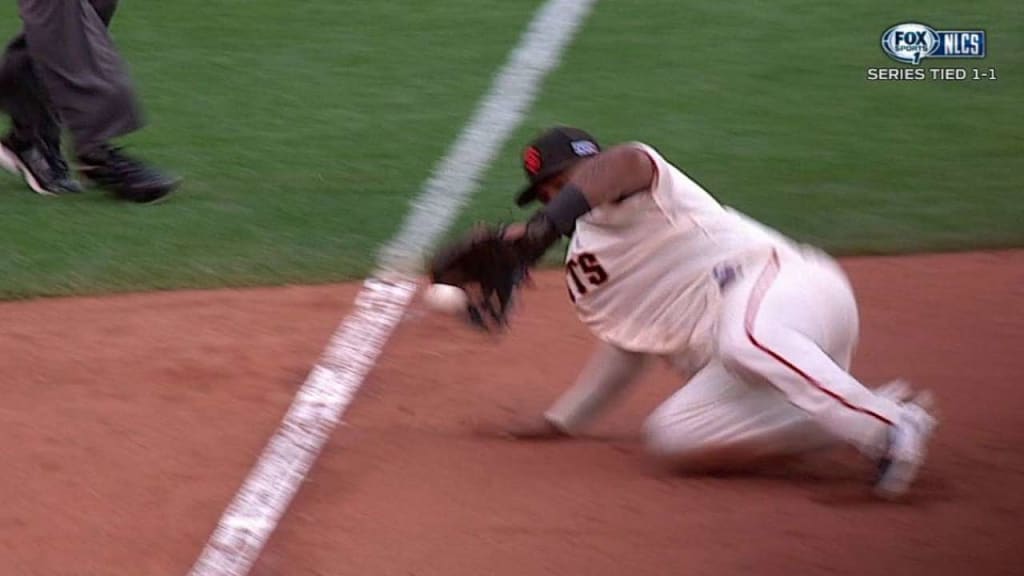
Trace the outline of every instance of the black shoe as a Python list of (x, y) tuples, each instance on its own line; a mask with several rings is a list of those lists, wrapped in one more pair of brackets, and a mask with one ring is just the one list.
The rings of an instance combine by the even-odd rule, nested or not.
[(122, 153), (118, 148), (104, 147), (100, 151), (79, 157), (79, 172), (98, 186), (112, 192), (118, 199), (139, 203), (154, 203), (163, 199), (175, 189), (181, 182), (180, 178), (168, 175), (136, 159)]
[(11, 133), (0, 139), (0, 166), (9, 171), (23, 178), (30, 188), (36, 193), (47, 196), (82, 192), (82, 186), (71, 177), (67, 164), (60, 153), (59, 147), (38, 141), (34, 143), (21, 140)]

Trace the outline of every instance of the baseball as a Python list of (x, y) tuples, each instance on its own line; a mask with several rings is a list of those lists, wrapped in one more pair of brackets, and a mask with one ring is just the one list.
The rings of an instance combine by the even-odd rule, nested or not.
[(444, 284), (431, 284), (426, 290), (423, 297), (424, 301), (428, 306), (436, 311), (452, 314), (462, 312), (467, 306), (468, 298), (465, 292), (460, 288), (452, 285)]

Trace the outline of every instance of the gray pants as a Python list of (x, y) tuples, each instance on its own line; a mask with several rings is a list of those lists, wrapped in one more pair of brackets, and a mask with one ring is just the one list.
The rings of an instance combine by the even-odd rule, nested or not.
[(107, 30), (119, 0), (18, 0), (24, 31), (10, 42), (0, 64), (0, 106), (10, 115), (15, 133), (21, 138), (43, 138), (55, 143), (59, 139), (61, 122), (69, 130), (77, 155), (88, 154), (112, 139), (137, 130), (142, 124), (141, 114), (129, 76)]

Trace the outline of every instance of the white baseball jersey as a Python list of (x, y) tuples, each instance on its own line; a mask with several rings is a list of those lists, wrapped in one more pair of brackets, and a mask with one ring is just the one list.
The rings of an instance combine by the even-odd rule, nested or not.
[(599, 206), (577, 221), (566, 259), (566, 283), (581, 319), (600, 339), (625, 350), (670, 356), (698, 354), (702, 363), (710, 352), (715, 316), (720, 300), (719, 276), (730, 273), (726, 266), (740, 265), (743, 260), (769, 254), (772, 247), (789, 243), (783, 236), (720, 204), (709, 193), (647, 145), (631, 143), (648, 154), (657, 168), (650, 190), (634, 194), (620, 202)]
[[(658, 408), (645, 425), (651, 452), (682, 463), (723, 450), (727, 460), (743, 455), (796, 454), (845, 439), (874, 460), (891, 448), (891, 427), (917, 417), (926, 435), (935, 422), (917, 414), (921, 409), (867, 389), (848, 372), (858, 336), (858, 313), (855, 297), (842, 268), (821, 250), (798, 244), (715, 201), (705, 190), (647, 146), (633, 143), (648, 154), (657, 168), (652, 187), (615, 204), (599, 206), (578, 221), (567, 258), (567, 283), (581, 318), (604, 343), (573, 386), (546, 413), (547, 420), (566, 432), (578, 430), (639, 371), (638, 353), (658, 355), (668, 360), (689, 382)], [(907, 485), (901, 478), (879, 487), (888, 493), (897, 493)], [(732, 278), (727, 290), (719, 288)]]

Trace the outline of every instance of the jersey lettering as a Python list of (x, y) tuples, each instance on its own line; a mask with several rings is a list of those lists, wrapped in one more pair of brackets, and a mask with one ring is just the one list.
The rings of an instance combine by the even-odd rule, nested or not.
[(610, 277), (593, 253), (583, 253), (568, 261), (566, 265), (567, 277), (570, 298), (574, 303), (577, 297), (586, 294), (589, 289), (605, 283)]

